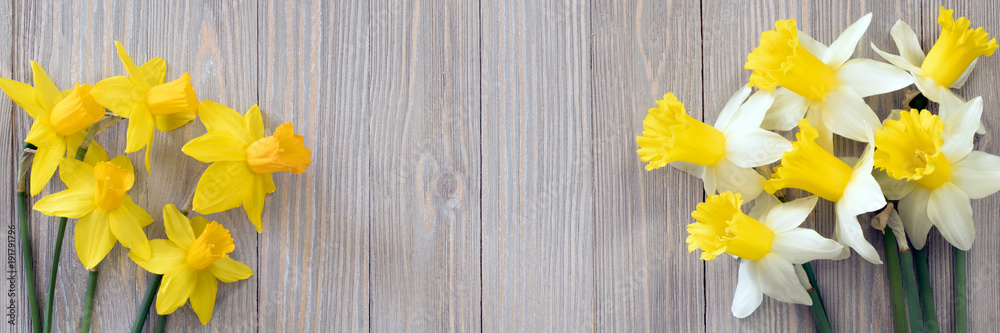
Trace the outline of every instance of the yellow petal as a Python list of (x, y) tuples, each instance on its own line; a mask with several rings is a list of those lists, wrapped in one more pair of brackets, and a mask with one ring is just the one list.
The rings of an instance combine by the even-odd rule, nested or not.
[(219, 280), (223, 282), (230, 283), (249, 278), (253, 273), (252, 269), (241, 262), (235, 260), (228, 256), (226, 256), (217, 260), (209, 267), (209, 271)]
[(259, 140), (265, 137), (265, 130), (261, 113), (259, 107), (255, 104), (245, 115), (243, 120), (244, 126), (247, 130), (251, 141)]
[(67, 151), (65, 156), (68, 157), (75, 158), (79, 148), (83, 142), (86, 137), (86, 131), (82, 131), (71, 135), (64, 138), (65, 139)]
[(196, 237), (195, 233), (188, 218), (181, 213), (174, 204), (166, 204), (163, 209), (163, 218), (165, 230), (169, 239), (179, 246), (186, 249)]
[(133, 78), (134, 82), (142, 88), (149, 89), (149, 85), (146, 83), (150, 81), (145, 77), (145, 73), (138, 68), (130, 57), (127, 53), (122, 45), (118, 40), (115, 43), (118, 54), (127, 72), (131, 78)]
[(143, 103), (145, 93), (137, 86), (133, 80), (123, 76), (114, 76), (100, 81), (92, 88), (91, 93), (94, 98), (98, 103), (120, 116), (126, 118), (130, 118), (134, 108)]
[(33, 163), (31, 168), (30, 181), (30, 191), (31, 195), (38, 195), (48, 183), (54, 173), (65, 153), (65, 146), (47, 147), (43, 147), (39, 146), (33, 159)]
[(60, 162), (59, 172), (61, 180), (66, 184), (67, 188), (83, 192), (89, 192), (92, 197), (94, 193), (95, 177), (92, 166), (83, 162), (67, 158), (63, 158)]
[(262, 216), (264, 205), (265, 191), (263, 182), (255, 180), (253, 189), (247, 196), (243, 203), (244, 209), (249, 219), (254, 225), (258, 233), (262, 233)]
[(134, 152), (148, 146), (151, 142), (153, 137), (154, 123), (152, 116), (144, 106), (140, 105), (134, 109), (131, 116), (128, 121), (127, 136), (127, 141), (125, 151), (127, 153)]
[(88, 192), (72, 189), (68, 189), (44, 197), (34, 204), (34, 209), (48, 216), (57, 216), (71, 218), (80, 218), (90, 213), (96, 207), (93, 192)]
[(104, 149), (96, 141), (92, 141), (89, 147), (84, 159), (84, 163), (88, 164), (92, 166), (97, 164), (99, 162), (109, 161), (108, 155)]
[(141, 227), (151, 224), (153, 220), (152, 217), (141, 208), (132, 202), (130, 198), (126, 196), (120, 207), (110, 213), (110, 227), (112, 232), (121, 244), (130, 249), (130, 256), (134, 251), (136, 258), (148, 259), (151, 251), (147, 236)]
[(272, 193), (276, 191), (276, 187), (273, 180), (273, 176), (270, 174), (265, 175), (257, 175), (258, 181), (262, 183), (262, 187), (265, 193), (268, 194)]
[(200, 213), (205, 214), (215, 213), (241, 206), (249, 191), (253, 190), (254, 174), (244, 162), (215, 162), (206, 169), (198, 183), (193, 200), (193, 208)]
[(36, 118), (40, 115), (48, 115), (49, 111), (42, 106), (35, 97), (35, 89), (27, 84), (0, 77), (0, 90), (2, 90), (16, 103), (23, 108), (30, 117)]
[(34, 79), (34, 87), (40, 103), (42, 105), (48, 110), (52, 110), (57, 102), (62, 99), (62, 93), (55, 85), (42, 67), (34, 61), (31, 61), (31, 65)]
[(118, 156), (113, 159), (111, 159), (110, 163), (114, 164), (119, 167), (127, 171), (131, 175), (133, 175), (131, 183), (126, 184), (126, 189), (131, 189), (134, 184), (134, 178), (135, 170), (130, 160), (126, 156), (122, 155), (123, 156)]
[(166, 63), (164, 59), (159, 57), (151, 59), (141, 66), (140, 69), (144, 74), (146, 80), (146, 84), (151, 87), (157, 85), (164, 83), (166, 71)]
[(243, 126), (243, 118), (234, 110), (221, 104), (210, 101), (203, 101), (201, 105), (199, 112), (202, 121), (208, 131), (226, 131), (231, 133), (237, 139), (248, 144), (252, 141)]
[(174, 268), (166, 273), (164, 276), (156, 298), (156, 309), (158, 314), (163, 315), (170, 314), (185, 303), (194, 291), (197, 283), (197, 273), (186, 266), (182, 265)]
[(155, 117), (157, 130), (164, 132), (171, 131), (183, 126), (195, 119), (198, 115), (184, 112), (181, 112), (168, 115)]
[(148, 241), (151, 249), (149, 259), (142, 259), (137, 257), (134, 252), (129, 252), (129, 257), (145, 270), (155, 274), (164, 274), (177, 267), (185, 265), (185, 250), (179, 247), (170, 241), (162, 239), (155, 239)]
[(191, 226), (194, 232), (195, 238), (201, 235), (210, 221), (205, 218), (201, 216), (196, 216), (191, 219)]
[(192, 309), (197, 315), (200, 321), (203, 325), (207, 324), (211, 318), (216, 300), (218, 280), (209, 271), (202, 271), (198, 273), (197, 285), (190, 298)]
[(56, 133), (46, 118), (42, 118), (37, 120), (33, 123), (25, 140), (25, 142), (31, 143), (38, 147), (54, 147), (61, 144), (64, 150), (63, 153), (65, 153), (65, 139)]
[(246, 148), (247, 146), (227, 131), (211, 131), (190, 141), (181, 148), (182, 152), (202, 162), (208, 163), (220, 161), (245, 161), (247, 158)]
[(110, 251), (117, 240), (110, 231), (108, 214), (100, 209), (94, 209), (91, 213), (79, 219), (74, 232), (74, 239), (78, 256), (84, 266), (88, 269), (95, 267)]

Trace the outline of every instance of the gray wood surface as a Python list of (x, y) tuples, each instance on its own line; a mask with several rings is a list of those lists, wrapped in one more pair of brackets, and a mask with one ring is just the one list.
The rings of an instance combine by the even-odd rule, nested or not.
[[(250, 280), (221, 285), (212, 322), (203, 327), (186, 304), (170, 317), (168, 331), (367, 331), (390, 332), (488, 331), (718, 331), (775, 332), (815, 330), (808, 308), (766, 300), (750, 318), (734, 319), (730, 312), (738, 263), (727, 256), (707, 263), (687, 251), (685, 226), (704, 195), (700, 181), (669, 167), (647, 173), (634, 150), (648, 109), (667, 92), (674, 92), (692, 115), (712, 124), (729, 96), (748, 81), (745, 58), (776, 19), (796, 18), (800, 29), (827, 44), (859, 17), (872, 11), (874, 20), (854, 55), (880, 60), (867, 44), (895, 52), (888, 32), (897, 19), (906, 20), (916, 31), (926, 52), (941, 31), (936, 22), (940, 1), (503, 1), (499, 0), (158, 2), (110, 0), (58, 2), (0, 0), (0, 77), (31, 82), (29, 60), (39, 61), (60, 88), (125, 73), (112, 44), (119, 39), (138, 63), (159, 56), (168, 61), (167, 80), (189, 71), (200, 99), (217, 101), (242, 112), (259, 103), (269, 132), (281, 122), (292, 122), (313, 152), (313, 163), (303, 175), (277, 174), (277, 191), (266, 199), (263, 233), (257, 234), (241, 209), (207, 216), (232, 229), (238, 250), (232, 255), (255, 270)], [(856, 257), (814, 264), (836, 331), (891, 331), (885, 269)], [(184, 204), (205, 165), (179, 152), (181, 144), (205, 132), (199, 121), (177, 131), (155, 134), (150, 175), (141, 171), (142, 152), (128, 154), (139, 170), (131, 196), (157, 220), (145, 230), (151, 238), (164, 238), (160, 209), (167, 203)], [(969, 331), (996, 330), (1000, 244), (998, 196), (974, 201), (978, 241), (969, 254)], [(131, 324), (150, 275), (132, 263), (118, 245), (101, 264), (93, 331), (118, 333)], [(78, 331), (87, 274), (75, 255), (71, 221), (59, 267), (54, 332)], [(997, 57), (982, 59), (960, 96), (985, 98), (984, 121), (990, 133), (978, 139), (981, 150), (998, 154)], [(31, 123), (24, 112), (5, 97), (0, 98), (0, 173), (7, 175), (0, 185), (13, 190), (15, 157)], [(944, 331), (952, 331), (951, 250), (937, 232), (931, 232), (929, 247), (937, 312)], [(31, 228), (40, 304), (44, 302), (57, 219), (34, 213)], [(949, 1), (942, 4), (1000, 36), (1000, 9), (978, 1)], [(0, 296), (0, 304), (15, 303), (17, 326), (0, 325), (0, 332), (23, 332), (29, 319), (20, 259), (16, 257), (16, 297)], [(828, 236), (833, 232), (832, 204), (822, 203), (807, 224)], [(125, 122), (97, 138), (115, 156), (124, 149)], [(901, 105), (902, 91), (868, 99), (880, 116)], [(11, 190), (0, 192), (5, 226), (16, 225)], [(840, 139), (836, 149), (844, 155), (859, 155), (862, 146)], [(881, 249), (881, 235), (866, 227), (866, 237)], [(42, 194), (62, 190), (61, 182), (54, 180)]]

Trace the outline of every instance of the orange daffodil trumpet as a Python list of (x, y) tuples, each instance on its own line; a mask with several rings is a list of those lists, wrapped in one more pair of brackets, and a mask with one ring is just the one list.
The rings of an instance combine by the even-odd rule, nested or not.
[(744, 68), (753, 70), (748, 86), (756, 86), (763, 90), (775, 92), (774, 102), (761, 125), (764, 129), (791, 130), (804, 115), (816, 127), (820, 146), (827, 150), (832, 150), (832, 133), (837, 134), (855, 141), (868, 142), (865, 125), (877, 130), (881, 123), (871, 107), (866, 104), (863, 97), (895, 91), (911, 84), (913, 79), (904, 71), (894, 66), (868, 59), (849, 59), (872, 19), (869, 13), (851, 25), (828, 47), (814, 40), (803, 32), (797, 30), (795, 19), (780, 20), (775, 23), (775, 29), (761, 33), (760, 46), (748, 54)]
[(870, 143), (862, 156), (853, 167), (842, 161), (819, 146), (815, 141), (819, 134), (817, 130), (811, 126), (808, 119), (801, 119), (798, 124), (799, 129), (792, 150), (785, 153), (770, 180), (764, 183), (764, 190), (772, 194), (781, 189), (788, 188), (802, 189), (834, 203), (837, 217), (835, 237), (839, 242), (853, 249), (870, 262), (880, 264), (881, 260), (873, 246), (865, 240), (861, 227), (856, 217), (860, 214), (877, 210), (886, 205), (880, 186), (872, 175), (874, 146)]
[(817, 196), (812, 196), (781, 204), (772, 195), (764, 195), (755, 200), (755, 205), (748, 215), (741, 212), (740, 207), (743, 203), (739, 194), (725, 192), (718, 195), (709, 195), (705, 202), (698, 204), (691, 216), (698, 221), (688, 225), (687, 230), (690, 235), (687, 239), (689, 252), (698, 249), (702, 249), (701, 260), (712, 260), (722, 253), (728, 253), (741, 259), (736, 289), (731, 310), (734, 316), (741, 318), (748, 316), (760, 305), (765, 294), (781, 302), (811, 305), (812, 301), (804, 287), (800, 284), (793, 265), (820, 259), (833, 259), (839, 257), (844, 249), (839, 243), (821, 236), (811, 229), (798, 228), (811, 212), (817, 201)]
[(86, 131), (89, 126), (99, 121), (105, 114), (104, 108), (97, 103), (92, 95), (92, 86), (78, 83), (75, 88), (64, 91), (60, 91), (39, 64), (32, 60), (31, 65), (34, 78), (34, 86), (0, 77), (0, 88), (16, 103), (21, 106), (34, 121), (25, 141), (37, 147), (30, 176), (30, 194), (37, 195), (46, 186), (60, 164), (60, 160), (67, 156), (74, 157), (77, 150), (86, 138)]
[(291, 123), (284, 123), (278, 126), (273, 135), (266, 137), (260, 109), (255, 104), (243, 117), (231, 109), (215, 102), (207, 101), (202, 103), (200, 116), (208, 132), (183, 146), (182, 151), (200, 161), (211, 164), (205, 171), (198, 183), (193, 200), (193, 209), (203, 214), (210, 214), (241, 206), (258, 232), (262, 231), (262, 217), (265, 195), (275, 191), (272, 173), (284, 171), (300, 174), (311, 164), (309, 149), (303, 145), (304, 139), (301, 135), (295, 134)]
[(935, 225), (946, 240), (960, 250), (969, 250), (975, 238), (975, 230), (970, 199), (979, 199), (1000, 191), (1000, 157), (973, 150), (973, 139), (975, 131), (978, 127), (983, 107), (982, 98), (975, 98), (949, 113), (955, 115), (950, 119), (946, 120), (925, 110), (900, 111), (898, 120), (891, 119), (875, 135), (875, 166), (887, 172), (879, 175), (886, 197), (891, 200), (899, 200), (899, 211), (906, 231), (915, 248), (920, 249), (924, 247), (930, 228)]
[(164, 276), (156, 297), (156, 312), (161, 315), (169, 314), (190, 300), (191, 306), (203, 325), (207, 324), (213, 312), (219, 281), (230, 283), (249, 278), (254, 273), (248, 266), (227, 256), (236, 249), (229, 231), (216, 222), (198, 216), (188, 219), (173, 205), (168, 204), (163, 209), (163, 220), (168, 239), (156, 239), (149, 241), (152, 248), (151, 255), (145, 258), (129, 253), (130, 258), (147, 271)]
[(142, 228), (151, 224), (154, 220), (147, 212), (133, 202), (126, 192), (132, 188), (135, 179), (133, 166), (125, 156), (119, 156), (109, 161), (105, 152), (96, 143), (89, 148), (84, 161), (67, 158), (61, 160), (58, 174), (68, 189), (44, 197), (34, 205), (34, 209), (46, 215), (79, 219), (74, 232), (74, 239), (78, 256), (85, 268), (92, 269), (110, 252), (116, 241), (129, 248), (130, 255), (140, 258), (148, 258), (150, 254), (150, 245), (147, 237)]
[(752, 200), (761, 192), (764, 178), (751, 168), (777, 161), (783, 152), (791, 149), (790, 143), (781, 136), (759, 127), (765, 112), (772, 102), (772, 96), (767, 93), (757, 93), (750, 97), (751, 88), (743, 88), (734, 95), (723, 108), (714, 128), (688, 115), (683, 106), (671, 92), (665, 95), (663, 100), (657, 101), (658, 107), (650, 109), (643, 123), (645, 131), (636, 140), (640, 148), (638, 152), (642, 161), (647, 162), (646, 170), (652, 170), (670, 164), (703, 180), (706, 193), (713, 194), (717, 191), (734, 191)]
[(161, 58), (154, 58), (139, 67), (131, 59), (120, 42), (116, 42), (117, 52), (129, 76), (116, 76), (102, 80), (95, 85), (92, 92), (97, 102), (121, 117), (128, 119), (126, 154), (145, 148), (145, 165), (148, 173), (150, 170), (149, 155), (155, 129), (164, 132), (173, 130), (180, 127), (194, 119), (198, 112), (199, 104), (188, 73), (173, 81), (165, 82), (166, 62)]
[(890, 54), (879, 49), (874, 44), (870, 45), (877, 53), (891, 63), (911, 73), (918, 89), (930, 100), (943, 104), (940, 110), (942, 118), (950, 118), (948, 112), (957, 110), (964, 101), (952, 92), (949, 88), (960, 88), (964, 85), (980, 56), (990, 56), (999, 48), (995, 38), (991, 39), (982, 27), (972, 29), (970, 21), (964, 17), (954, 20), (953, 10), (939, 7), (938, 23), (941, 27), (941, 33), (929, 52), (925, 55), (922, 50), (918, 37), (909, 25), (901, 20), (897, 20), (890, 33), (901, 55)]

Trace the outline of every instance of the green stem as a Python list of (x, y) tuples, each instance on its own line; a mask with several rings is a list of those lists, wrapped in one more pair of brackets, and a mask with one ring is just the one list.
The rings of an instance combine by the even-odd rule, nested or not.
[(132, 333), (140, 333), (145, 324), (148, 314), (154, 298), (159, 288), (163, 275), (155, 274), (153, 278), (151, 279), (144, 297), (131, 330)]
[(158, 315), (157, 318), (154, 328), (154, 333), (163, 333), (166, 325), (167, 315)]
[(895, 237), (892, 233), (890, 228), (885, 228), (883, 236), (885, 249), (887, 274), (889, 282), (891, 301), (891, 307), (893, 315), (893, 323), (894, 331), (898, 333), (904, 333), (909, 331), (906, 314), (906, 305), (904, 300), (902, 282), (900, 268), (898, 246)]
[(955, 324), (956, 332), (962, 333), (967, 332), (967, 309), (966, 286), (966, 251), (955, 248), (954, 257), (954, 291), (955, 313)]
[(18, 176), (18, 184), (15, 195), (20, 232), (21, 251), (27, 290), (26, 291), (33, 332), (40, 333), (43, 326), (38, 310), (32, 252), (28, 223), (28, 198), (27, 185), (25, 180), (27, 172), (25, 167), (28, 156), (26, 150), (37, 149), (34, 145), (26, 143), (20, 154)]
[(927, 248), (914, 251), (918, 284), (922, 309), (925, 328), (931, 333), (939, 333), (939, 326), (935, 310), (933, 294), (931, 287), (927, 253)]
[(95, 269), (89, 271), (87, 286), (82, 318), (81, 332), (86, 333), (90, 332), (91, 326), (93, 308), (94, 296), (96, 287), (98, 271)]
[(825, 333), (833, 333), (832, 327), (825, 309), (816, 281), (811, 265), (808, 262), (801, 265), (807, 276), (811, 287), (808, 292), (812, 301), (811, 310), (818, 332)]
[(914, 267), (914, 261), (912, 252), (908, 250), (899, 252), (902, 275), (903, 288), (905, 293), (911, 332), (924, 332), (922, 314), (920, 308), (920, 301)]
[[(51, 263), (45, 316), (44, 333), (50, 333), (53, 325), (52, 320), (54, 300), (58, 271), (58, 266), (60, 261), (63, 242), (68, 219), (65, 217), (60, 217), (54, 250)], [(82, 161), (86, 154), (88, 145), (82, 145), (76, 152), (75, 159)]]

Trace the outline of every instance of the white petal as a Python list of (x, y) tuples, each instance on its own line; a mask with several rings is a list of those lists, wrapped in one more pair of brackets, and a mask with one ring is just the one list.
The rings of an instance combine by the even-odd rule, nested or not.
[(776, 161), (780, 159), (783, 153), (792, 149), (791, 143), (781, 135), (756, 127), (746, 127), (731, 133), (726, 133), (725, 153), (725, 157), (738, 166), (745, 167), (754, 167), (768, 164)]
[(914, 74), (914, 83), (923, 94), (926, 97), (931, 101), (939, 103), (944, 103), (942, 100), (949, 97), (949, 95), (955, 95), (946, 87), (940, 86), (932, 79), (928, 77)]
[(799, 29), (798, 34), (798, 40), (801, 45), (811, 54), (820, 59), (827, 51), (828, 47), (822, 43), (817, 41), (809, 35)]
[(755, 199), (753, 206), (747, 215), (759, 221), (766, 221), (767, 216), (771, 210), (782, 203), (774, 196), (770, 194), (762, 194)]
[(752, 89), (745, 86), (738, 91), (730, 98), (722, 109), (719, 116), (716, 121), (714, 127), (718, 129), (722, 129), (726, 127), (743, 102), (750, 94)]
[(794, 264), (800, 264), (811, 261), (821, 259), (834, 259), (840, 256), (844, 248), (842, 245), (835, 241), (821, 236), (813, 230), (802, 228), (796, 228), (785, 232), (776, 233), (771, 248), (771, 252), (784, 258)]
[(756, 263), (758, 283), (763, 293), (779, 301), (789, 303), (793, 303), (811, 305), (811, 299), (805, 289), (800, 283), (791, 262), (775, 254), (768, 254)]
[(842, 207), (848, 213), (853, 216), (878, 210), (886, 205), (881, 188), (872, 175), (871, 159), (870, 157), (860, 161), (861, 165), (855, 168), (841, 198), (837, 203), (838, 207)]
[(822, 113), (823, 121), (832, 132), (849, 139), (861, 142), (868, 142), (867, 129), (881, 129), (881, 121), (867, 103), (852, 88), (842, 87), (828, 92), (825, 100), (826, 106)]
[(873, 170), (873, 176), (881, 188), (884, 196), (889, 200), (900, 200), (910, 193), (917, 184), (915, 181), (910, 181), (898, 180), (888, 175), (886, 171), (882, 170)]
[(920, 69), (918, 64), (913, 64), (903, 57), (898, 55), (891, 54), (887, 52), (881, 50), (876, 46), (872, 42), (870, 45), (873, 50), (883, 58), (890, 63), (900, 68), (910, 72), (915, 75), (922, 75), (923, 73)]
[(813, 195), (808, 197), (798, 199), (787, 203), (781, 204), (775, 207), (768, 212), (766, 218), (763, 223), (775, 233), (782, 233), (794, 229), (803, 223), (804, 220), (809, 216), (818, 200), (817, 196)]
[(810, 123), (817, 131), (817, 137), (815, 141), (820, 147), (829, 152), (833, 152), (833, 133), (827, 125), (824, 119), (824, 114), (831, 112), (827, 104), (820, 102), (811, 102), (806, 115)]
[(964, 106), (950, 112), (942, 112), (941, 117), (945, 124), (944, 131), (941, 136), (944, 141), (942, 151), (949, 161), (957, 161), (963, 158), (972, 151), (975, 132), (979, 127), (983, 106), (982, 98), (978, 97), (962, 105)]
[(930, 220), (927, 213), (927, 207), (930, 194), (930, 191), (922, 187), (918, 186), (911, 192), (899, 201), (898, 210), (903, 223), (904, 229), (912, 245), (918, 250), (923, 248), (926, 242), (929, 231), (933, 225)]
[(975, 229), (973, 219), (973, 213), (970, 200), (966, 193), (952, 183), (946, 183), (931, 192), (927, 207), (927, 212), (931, 221), (947, 241), (957, 248), (966, 251), (970, 249), (975, 239)]
[(963, 73), (951, 86), (951, 88), (960, 89), (965, 83), (978, 62), (978, 58), (976, 58)]
[(912, 76), (904, 70), (892, 65), (868, 59), (854, 59), (846, 63), (838, 69), (836, 73), (837, 79), (841, 84), (849, 86), (855, 90), (859, 95), (863, 97), (881, 94), (899, 90), (912, 84), (913, 80)]
[(836, 202), (837, 221), (836, 228), (836, 235), (837, 241), (851, 248), (861, 256), (872, 263), (878, 264), (882, 263), (877, 252), (874, 248), (865, 238), (860, 225), (855, 215), (850, 212), (856, 210), (843, 202)]
[(780, 87), (775, 90), (773, 103), (767, 112), (760, 126), (765, 129), (774, 130), (787, 131), (792, 129), (796, 126), (798, 121), (803, 118), (808, 108), (808, 103), (807, 99), (787, 89)]
[(755, 199), (763, 190), (763, 183), (765, 180), (761, 175), (751, 168), (743, 168), (736, 165), (724, 157), (714, 166), (715, 176), (717, 183), (717, 192), (731, 191), (742, 195), (743, 200), (748, 201)]
[[(718, 186), (717, 171), (714, 166), (705, 166), (704, 169), (703, 176), (701, 177), (706, 195), (713, 195), (717, 193)], [(720, 163), (722, 162), (720, 159)]]
[(849, 59), (853, 53), (858, 43), (866, 31), (871, 21), (872, 14), (868, 13), (843, 31), (839, 37), (831, 44), (823, 56), (822, 61), (832, 68), (837, 68)]
[(902, 57), (906, 59), (909, 63), (919, 67), (923, 63), (925, 56), (920, 45), (918, 36), (915, 33), (910, 26), (901, 20), (897, 20), (896, 24), (890, 29), (890, 34), (896, 45)]
[(738, 279), (731, 310), (734, 316), (738, 318), (745, 318), (757, 309), (761, 303), (763, 298), (763, 294), (758, 284), (756, 273), (756, 262), (748, 260), (741, 260), (738, 275)]
[(951, 178), (950, 181), (960, 188), (972, 199), (980, 199), (1000, 191), (1000, 157), (979, 151), (974, 151), (969, 154), (959, 161), (952, 164)]
[(688, 174), (698, 178), (703, 179), (705, 172), (705, 166), (700, 165), (692, 163), (681, 161), (675, 161), (667, 164)]
[(774, 92), (761, 90), (751, 96), (740, 106), (738, 110), (733, 116), (731, 122), (724, 127), (723, 132), (738, 130), (745, 128), (759, 128), (762, 121), (767, 111), (773, 103), (774, 99)]

